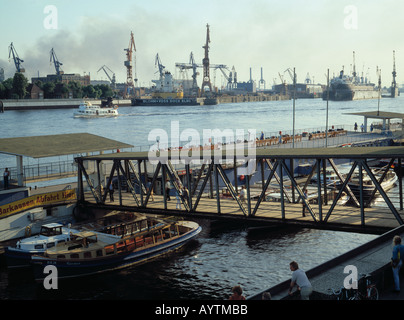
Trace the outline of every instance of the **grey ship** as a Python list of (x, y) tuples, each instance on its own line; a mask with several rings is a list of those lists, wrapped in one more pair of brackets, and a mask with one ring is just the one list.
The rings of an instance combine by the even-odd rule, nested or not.
[[(329, 94), (328, 99), (334, 101), (345, 101), (367, 99), (377, 99), (379, 96), (379, 92), (373, 83), (368, 82), (367, 80), (362, 77), (350, 76), (345, 75), (343, 70), (341, 70), (340, 75), (331, 79), (329, 89)], [(323, 100), (327, 100), (327, 89), (323, 93)]]

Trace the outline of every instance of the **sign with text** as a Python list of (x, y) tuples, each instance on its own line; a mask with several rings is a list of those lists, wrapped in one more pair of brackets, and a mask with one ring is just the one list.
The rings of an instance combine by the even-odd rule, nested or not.
[(10, 215), (40, 206), (55, 204), (60, 202), (71, 201), (76, 199), (76, 191), (77, 190), (73, 189), (66, 190), (36, 195), (32, 196), (0, 206), (0, 219)]

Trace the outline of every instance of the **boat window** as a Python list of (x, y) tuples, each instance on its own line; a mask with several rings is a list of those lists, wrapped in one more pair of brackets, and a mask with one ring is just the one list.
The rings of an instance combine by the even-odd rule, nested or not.
[(114, 252), (114, 246), (112, 245), (108, 246), (106, 246), (105, 249), (106, 255), (113, 254)]
[(126, 247), (125, 243), (123, 240), (121, 243), (120, 241), (117, 245), (117, 252), (120, 252), (125, 251)]
[(47, 248), (51, 248), (55, 246), (55, 242), (51, 242), (47, 243)]
[(57, 255), (57, 258), (60, 259), (64, 259), (65, 257), (65, 255)]
[(84, 253), (84, 258), (91, 258), (92, 256), (91, 252), (87, 252), (89, 251), (85, 252)]
[(97, 258), (98, 257), (102, 256), (102, 250), (97, 250), (96, 253)]
[(70, 255), (70, 258), (73, 259), (78, 259), (79, 258), (79, 254), (78, 253), (74, 253)]
[(37, 244), (33, 247), (36, 249), (43, 249), (43, 244)]

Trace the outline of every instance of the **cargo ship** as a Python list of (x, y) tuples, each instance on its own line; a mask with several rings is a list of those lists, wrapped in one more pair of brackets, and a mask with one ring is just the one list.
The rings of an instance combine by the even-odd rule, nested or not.
[(184, 98), (183, 90), (181, 85), (175, 80), (170, 72), (166, 71), (161, 71), (159, 80), (152, 80), (155, 84), (152, 89), (151, 95), (149, 97), (141, 98), (133, 98), (131, 101), (132, 106), (175, 106), (188, 105), (200, 105), (196, 98)]
[(379, 98), (379, 92), (373, 83), (368, 82), (367, 79), (361, 78), (354, 76), (349, 76), (345, 75), (343, 69), (339, 76), (331, 79), (329, 89), (329, 96), (326, 89), (323, 93), (323, 100), (340, 101), (360, 100), (365, 99), (375, 99)]

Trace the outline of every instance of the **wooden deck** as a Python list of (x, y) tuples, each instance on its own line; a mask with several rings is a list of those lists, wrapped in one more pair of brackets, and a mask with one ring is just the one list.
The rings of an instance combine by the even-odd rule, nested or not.
[[(364, 209), (364, 223), (362, 223), (361, 214), (361, 209), (350, 206), (336, 206), (333, 210), (327, 222), (323, 221), (330, 208), (331, 202), (327, 205), (322, 205), (322, 221), (320, 221), (319, 210), (318, 204), (310, 204), (316, 216), (316, 222), (306, 208), (306, 216), (302, 217), (302, 203), (293, 204), (285, 202), (285, 216), (282, 218), (281, 202), (267, 201), (262, 202), (254, 216), (245, 216), (235, 201), (231, 198), (220, 198), (220, 213), (218, 213), (217, 201), (216, 198), (211, 199), (206, 197), (202, 197), (195, 212), (188, 214), (181, 203), (181, 209), (177, 209), (177, 200), (175, 196), (171, 196), (171, 201), (167, 201), (167, 210), (164, 209), (163, 195), (154, 195), (154, 201), (149, 200), (146, 207), (137, 207), (134, 199), (131, 193), (126, 192), (122, 192), (122, 206), (119, 206), (119, 193), (115, 191), (114, 198), (114, 202), (109, 201), (109, 196), (105, 203), (106, 207), (118, 207), (123, 210), (130, 210), (144, 212), (151, 212), (169, 215), (179, 215), (192, 216), (200, 218), (220, 218), (240, 220), (248, 220), (260, 222), (277, 223), (287, 224), (315, 228), (364, 232), (368, 233), (381, 233), (399, 226), (398, 221), (388, 207), (384, 208), (379, 207), (367, 208)], [(91, 193), (86, 193), (86, 200), (95, 204)], [(251, 200), (251, 211), (255, 208), (256, 201)], [(404, 217), (403, 211), (399, 211), (400, 216)], [(194, 196), (192, 201), (197, 200)]]

